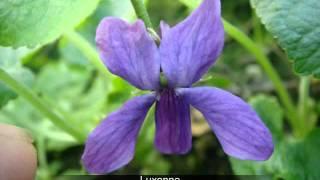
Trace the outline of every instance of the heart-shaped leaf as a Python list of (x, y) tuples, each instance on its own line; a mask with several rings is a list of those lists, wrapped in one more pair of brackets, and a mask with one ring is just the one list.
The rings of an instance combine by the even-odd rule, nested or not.
[(259, 16), (266, 27), (278, 41), (280, 45), (287, 53), (289, 58), (294, 61), (294, 67), (296, 72), (302, 75), (307, 75), (312, 74), (320, 78), (320, 31), (320, 4), (318, 0), (251, 0), (251, 4), (256, 10), (257, 15)]

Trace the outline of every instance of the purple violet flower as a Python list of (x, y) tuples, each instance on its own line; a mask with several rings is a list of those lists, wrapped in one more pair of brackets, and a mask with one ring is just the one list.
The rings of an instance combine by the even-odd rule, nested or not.
[[(99, 174), (108, 173), (118, 169), (130, 162), (133, 158), (137, 136), (147, 113), (152, 104), (156, 103), (155, 119), (156, 123), (155, 146), (161, 153), (170, 154), (185, 154), (191, 149), (192, 143), (190, 112), (190, 105), (202, 112), (223, 148), (228, 155), (241, 159), (250, 160), (267, 160), (273, 152), (273, 144), (270, 132), (250, 106), (238, 97), (221, 89), (210, 87), (191, 87), (196, 82), (205, 74), (221, 53), (224, 41), (224, 31), (221, 19), (219, 0), (204, 0), (200, 6), (188, 18), (171, 29), (166, 23), (161, 22), (162, 38), (159, 49), (148, 33), (141, 19), (132, 25), (120, 19), (109, 17), (103, 19), (97, 29), (96, 40), (100, 55), (107, 68), (114, 74), (120, 76), (139, 89), (155, 91), (153, 93), (136, 97), (128, 101), (118, 110), (107, 117), (88, 137), (82, 159), (84, 165), (89, 172)], [(161, 70), (168, 83), (166, 87), (160, 84), (160, 77)]]

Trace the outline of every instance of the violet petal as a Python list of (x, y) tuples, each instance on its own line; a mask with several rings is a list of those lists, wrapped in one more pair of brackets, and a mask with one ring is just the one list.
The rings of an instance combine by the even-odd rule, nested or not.
[(162, 40), (160, 45), (161, 67), (169, 83), (170, 87), (188, 87), (198, 80), (207, 72), (210, 67), (216, 60), (222, 51), (224, 40), (224, 31), (221, 19), (220, 8), (220, 0), (204, 0), (200, 6), (187, 18), (182, 22), (168, 30), (164, 23), (161, 25), (165, 31), (163, 34)]
[(159, 88), (160, 83), (159, 79), (160, 73), (160, 62), (158, 48), (146, 30), (143, 21), (139, 20), (131, 25), (124, 21), (117, 18), (107, 17), (102, 20), (97, 28), (96, 37), (96, 41), (100, 54), (100, 56), (107, 68), (114, 74), (123, 78), (133, 85), (140, 89), (147, 90), (155, 90)]
[(164, 21), (161, 21), (160, 24), (161, 38), (165, 36), (166, 33), (170, 31), (171, 27)]
[(119, 110), (111, 114), (105, 119), (94, 130), (89, 136), (86, 143), (84, 153), (82, 157), (82, 160), (85, 167), (90, 173), (102, 174), (111, 172), (125, 165), (132, 160), (134, 154), (136, 139), (141, 126), (149, 109), (155, 100), (155, 95), (142, 95), (134, 98), (125, 103)]
[(161, 92), (160, 99), (156, 104), (156, 130), (155, 145), (158, 150), (163, 153), (168, 154), (184, 154), (188, 152), (191, 148), (192, 144), (191, 123), (190, 118), (190, 105), (185, 102), (181, 97), (176, 94), (175, 90), (171, 89), (166, 89)]
[(185, 99), (190, 104), (201, 112), (202, 112), (221, 144), (224, 150), (227, 154), (241, 159), (250, 160), (267, 160), (271, 155), (273, 151), (273, 145), (271, 133), (251, 107), (241, 99), (239, 97), (235, 96), (228, 92), (217, 88), (205, 87), (200, 87), (198, 88), (187, 88), (179, 89), (178, 91)]

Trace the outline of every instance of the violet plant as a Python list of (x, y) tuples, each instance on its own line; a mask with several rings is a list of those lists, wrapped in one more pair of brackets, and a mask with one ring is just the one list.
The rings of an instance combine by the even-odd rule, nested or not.
[[(104, 116), (106, 109), (111, 110), (127, 98), (135, 87), (150, 93), (130, 99), (118, 110), (110, 115), (92, 132), (87, 141), (82, 162), (90, 173), (105, 174), (121, 168), (135, 156), (134, 163), (119, 174), (135, 173), (150, 174), (186, 173), (271, 175), (273, 179), (320, 179), (319, 163), (320, 139), (319, 117), (320, 37), (320, 4), (318, 0), (274, 0), (222, 1), (224, 20), (220, 14), (220, 2), (212, 0), (181, 0), (175, 1), (149, 0), (125, 0), (121, 1), (105, 0), (57, 0), (46, 3), (42, 0), (1, 0), (0, 6), (0, 122), (23, 127), (32, 133), (38, 153), (38, 166), (37, 179), (56, 179), (69, 173), (83, 174), (79, 161), (88, 134)], [(197, 118), (197, 113), (190, 115), (191, 106), (197, 109), (203, 114), (228, 157), (218, 151), (209, 127), (201, 125), (201, 138), (194, 133), (191, 139), (191, 117)], [(199, 6), (187, 19), (172, 28), (162, 21), (160, 37), (155, 33), (146, 8), (152, 12), (152, 23), (165, 16), (168, 21), (181, 18), (186, 10), (190, 12)], [(118, 18), (106, 18), (100, 23), (97, 41), (101, 59), (94, 45), (95, 30), (100, 19), (110, 15), (130, 20), (134, 17), (134, 11), (139, 19), (136, 23), (130, 24)], [(229, 89), (247, 99), (256, 112), (240, 98), (216, 87), (194, 87), (205, 74), (200, 84), (207, 86), (211, 84), (225, 89)], [(226, 35), (223, 62), (207, 73), (222, 52), (224, 31)], [(152, 121), (144, 121), (146, 114), (155, 103), (155, 130)], [(154, 133), (155, 133), (154, 147), (163, 154), (187, 155), (168, 158), (156, 152), (152, 147)], [(119, 78), (112, 76), (110, 71), (128, 81), (132, 87)], [(10, 134), (3, 139), (12, 138)], [(8, 151), (2, 148), (6, 155)]]
[(85, 168), (91, 173), (100, 174), (109, 173), (120, 168), (130, 162), (134, 156), (136, 140), (147, 113), (151, 106), (156, 103), (155, 118), (156, 128), (154, 144), (157, 150), (165, 154), (184, 154), (190, 151), (192, 144), (190, 113), (190, 106), (194, 107), (202, 113), (220, 142), (225, 153), (229, 155), (240, 159), (261, 161), (266, 160), (270, 157), (273, 151), (273, 144), (271, 134), (254, 110), (240, 98), (224, 90), (213, 87), (192, 87), (192, 85), (200, 79), (216, 61), (222, 51), (224, 42), (224, 30), (221, 17), (220, 6), (220, 0), (204, 0), (200, 6), (185, 20), (173, 27), (161, 21), (161, 41), (158, 47), (148, 32), (143, 21), (137, 20), (134, 24), (130, 24), (120, 19), (112, 17), (107, 17), (102, 20), (97, 28), (96, 41), (102, 61), (112, 73), (126, 80), (132, 85), (142, 90), (153, 91), (148, 94), (135, 97), (127, 102), (118, 110), (106, 117), (88, 137), (82, 159)]

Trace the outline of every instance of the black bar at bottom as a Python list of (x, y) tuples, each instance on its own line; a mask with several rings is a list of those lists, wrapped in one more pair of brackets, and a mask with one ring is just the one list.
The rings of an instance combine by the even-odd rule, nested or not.
[(63, 179), (71, 180), (75, 180), (73, 179), (80, 180), (271, 180), (272, 178), (271, 176), (259, 175), (114, 175), (84, 176), (78, 176), (68, 175)]

